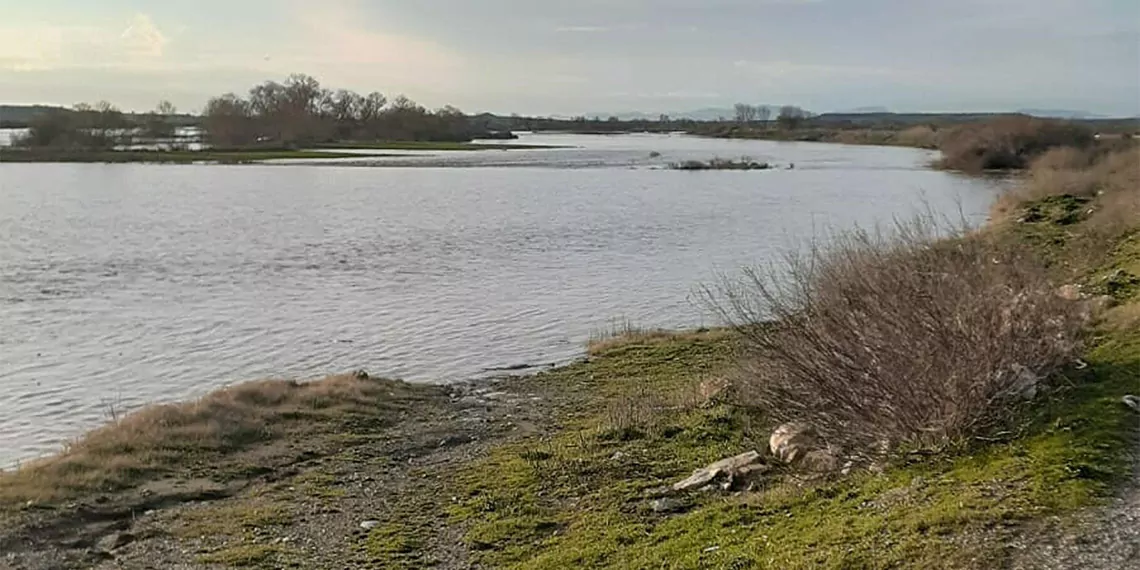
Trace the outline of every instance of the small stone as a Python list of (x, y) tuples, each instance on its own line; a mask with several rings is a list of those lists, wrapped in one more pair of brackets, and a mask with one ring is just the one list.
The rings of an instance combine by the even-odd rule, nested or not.
[(785, 463), (791, 464), (801, 459), (810, 451), (819, 447), (818, 436), (814, 429), (804, 424), (794, 423), (788, 423), (778, 427), (771, 436), (769, 442), (771, 453)]
[(667, 513), (678, 512), (684, 509), (686, 505), (682, 501), (671, 498), (663, 498), (652, 501), (650, 505), (653, 512), (656, 513)]
[(371, 520), (360, 523), (360, 528), (364, 530), (369, 531), (379, 526), (380, 525), (379, 521)]
[(730, 387), (730, 382), (724, 378), (710, 378), (701, 382), (698, 388), (701, 401), (701, 405), (706, 405), (714, 402), (720, 398)]
[(1058, 289), (1057, 294), (1060, 298), (1071, 301), (1076, 301), (1082, 298), (1080, 286), (1075, 284), (1067, 284)]
[(838, 460), (832, 452), (826, 449), (818, 449), (807, 452), (800, 461), (800, 466), (806, 470), (818, 473), (828, 473), (833, 472), (839, 469), (839, 465)]
[(117, 532), (100, 539), (97, 544), (98, 549), (104, 552), (112, 552), (134, 541), (135, 536), (127, 532)]
[(614, 453), (611, 457), (611, 461), (619, 461), (627, 457), (627, 454), (624, 453), (620, 451)]
[(1140, 397), (1133, 395), (1127, 395), (1122, 398), (1123, 403), (1129, 407), (1136, 412), (1140, 413)]
[[(734, 479), (739, 475), (756, 476), (768, 468), (760, 464), (761, 455), (755, 451), (750, 451), (740, 455), (718, 461), (703, 468), (695, 470), (691, 476), (673, 485), (673, 490), (678, 492), (701, 488), (717, 480), (724, 478), (728, 480), (730, 488)], [(749, 467), (759, 465), (754, 469)]]

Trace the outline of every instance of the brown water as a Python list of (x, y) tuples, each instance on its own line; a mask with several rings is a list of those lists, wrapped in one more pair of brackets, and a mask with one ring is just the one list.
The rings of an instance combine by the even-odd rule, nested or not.
[[(356, 369), (422, 382), (447, 382), (485, 375), (487, 368), (566, 361), (579, 355), (589, 335), (623, 317), (643, 326), (681, 327), (715, 323), (690, 299), (694, 286), (746, 264), (763, 263), (825, 227), (841, 228), (883, 221), (927, 207), (978, 218), (996, 193), (993, 183), (925, 169), (931, 154), (910, 149), (645, 136), (533, 136), (522, 142), (575, 145), (579, 149), (450, 153), (392, 159), (418, 168), (368, 168), (348, 166), (187, 166), (67, 164), (0, 164), (0, 466), (57, 449), (60, 443), (105, 420), (109, 406), (124, 411), (151, 402), (190, 398), (231, 382), (268, 377), (307, 378)], [(746, 155), (795, 170), (690, 173), (658, 169), (669, 160)]]

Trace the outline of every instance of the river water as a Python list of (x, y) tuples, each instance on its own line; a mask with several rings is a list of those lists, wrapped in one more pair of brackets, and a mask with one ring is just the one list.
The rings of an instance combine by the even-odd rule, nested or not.
[[(402, 165), (388, 168), (350, 164), (288, 165), (0, 164), (0, 466), (46, 453), (105, 420), (110, 407), (125, 411), (144, 404), (190, 398), (233, 382), (269, 377), (302, 379), (358, 369), (419, 382), (446, 382), (477, 377), (496, 367), (563, 362), (579, 355), (590, 335), (623, 318), (646, 327), (683, 327), (716, 324), (691, 298), (694, 287), (747, 264), (764, 263), (823, 229), (872, 224), (927, 208), (980, 220), (997, 190), (992, 182), (925, 169), (932, 154), (912, 149), (703, 139), (673, 135), (581, 136), (532, 134), (519, 142), (572, 146), (565, 149), (448, 153), (361, 160)], [(678, 172), (660, 168), (671, 160), (741, 157), (772, 161), (780, 169), (748, 172)]]

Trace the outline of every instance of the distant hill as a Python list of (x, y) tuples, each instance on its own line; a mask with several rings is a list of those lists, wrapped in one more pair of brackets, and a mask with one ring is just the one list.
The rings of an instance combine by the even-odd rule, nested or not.
[(969, 122), (988, 119), (997, 116), (1007, 115), (1011, 113), (902, 113), (880, 112), (865, 113), (861, 112), (850, 112), (848, 113), (824, 113), (814, 117), (813, 122), (823, 124), (880, 125), (944, 124), (948, 123)]
[[(604, 119), (615, 116), (624, 121), (658, 120), (661, 114), (665, 114), (673, 120), (682, 120), (705, 121), (732, 120), (736, 114), (735, 110), (730, 107), (710, 107), (693, 110), (669, 112), (643, 112), (597, 113), (586, 115), (590, 117), (596, 116)], [(766, 105), (771, 108), (773, 118), (778, 113), (779, 105)]]
[(892, 112), (887, 107), (877, 106), (869, 106), (867, 107), (859, 107), (852, 109), (839, 111), (835, 111), (834, 113), (849, 114), (888, 114)]
[(1023, 114), (1037, 117), (1048, 118), (1073, 119), (1099, 119), (1106, 118), (1105, 116), (1079, 110), (1047, 109), (1022, 109), (1017, 112)]

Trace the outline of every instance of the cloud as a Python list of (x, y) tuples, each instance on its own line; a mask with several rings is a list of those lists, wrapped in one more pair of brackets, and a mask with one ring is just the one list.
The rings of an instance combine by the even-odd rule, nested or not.
[(868, 76), (876, 76), (880, 77), (900, 75), (897, 71), (891, 68), (883, 67), (848, 65), (836, 65), (805, 63), (800, 63), (782, 60), (770, 61), (737, 60), (733, 63), (733, 67), (747, 72), (766, 76), (783, 78), (792, 77), (805, 77)]
[(163, 58), (169, 39), (148, 15), (136, 14), (122, 27), (39, 25), (27, 25), (10, 28), (0, 27), (0, 53), (6, 54), (0, 60), (0, 69), (19, 71), (84, 68), (142, 68), (155, 66)]
[(563, 33), (596, 33), (607, 32), (611, 30), (611, 28), (603, 26), (563, 26), (555, 29), (556, 32)]
[(357, 0), (328, 0), (319, 4), (300, 2), (294, 4), (290, 17), (297, 27), (298, 37), (279, 53), (270, 54), (271, 66), (283, 72), (309, 72), (319, 74), (322, 81), (367, 89), (399, 89), (412, 93), (418, 91), (444, 91), (456, 85), (456, 80), (471, 75), (473, 68), (462, 54), (431, 40), (370, 25), (380, 18), (369, 18)]
[(151, 18), (144, 14), (136, 14), (132, 19), (129, 25), (120, 35), (124, 49), (129, 53), (135, 56), (149, 58), (159, 58), (163, 56), (164, 50), (169, 40), (155, 24)]

